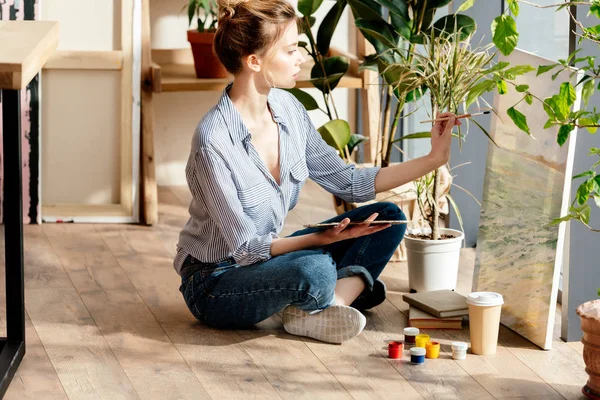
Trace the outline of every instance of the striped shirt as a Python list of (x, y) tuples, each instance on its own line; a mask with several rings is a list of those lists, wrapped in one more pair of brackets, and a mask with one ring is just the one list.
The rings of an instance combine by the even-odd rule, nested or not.
[(199, 122), (192, 140), (191, 150), (186, 169), (186, 178), (192, 197), (189, 209), (190, 217), (180, 234), (174, 266), (179, 275), (185, 258), (190, 255), (202, 262), (215, 263), (231, 258), (238, 264), (242, 266), (268, 260), (272, 241), (282, 229), (286, 215), (296, 204), (304, 181), (309, 177), (329, 192), (349, 202), (364, 202), (375, 198), (374, 180), (380, 168), (358, 168), (343, 161), (335, 150), (326, 143), (315, 128), (302, 104), (289, 92), (279, 89), (271, 89), (267, 101), (273, 117), (279, 128), (280, 156), (280, 186), (274, 179), (251, 142), (251, 135), (234, 106), (228, 94), (231, 82), (224, 91), (218, 103)]

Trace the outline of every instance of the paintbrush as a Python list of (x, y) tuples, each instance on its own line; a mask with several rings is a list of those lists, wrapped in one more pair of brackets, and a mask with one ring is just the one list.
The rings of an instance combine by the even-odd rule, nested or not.
[[(456, 119), (469, 118), (475, 116), (487, 114), (490, 114), (491, 111), (482, 111), (484, 112), (473, 113), (469, 113), (456, 116)], [(427, 120), (421, 121), (421, 123), (434, 122), (441, 121), (445, 121), (449, 120), (449, 117), (443, 117), (445, 118), (441, 118), (433, 120)]]

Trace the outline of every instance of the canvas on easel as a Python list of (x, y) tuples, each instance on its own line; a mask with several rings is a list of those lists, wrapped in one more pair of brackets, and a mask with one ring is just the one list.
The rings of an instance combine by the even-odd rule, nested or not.
[[(525, 115), (533, 138), (517, 128), (507, 114), (507, 109), (519, 102), (524, 94), (510, 88), (508, 94), (494, 96), (494, 106), (500, 118), (493, 115), (490, 134), (499, 147), (490, 143), (488, 149), (472, 291), (491, 291), (501, 293), (505, 301), (502, 310), (501, 323), (543, 349), (551, 348), (560, 273), (565, 237), (565, 223), (555, 226), (549, 225), (552, 220), (567, 213), (574, 154), (576, 131), (571, 132), (569, 140), (561, 147), (557, 143), (558, 127), (543, 129), (548, 117), (538, 100), (529, 105), (523, 101), (515, 108)], [(535, 77), (539, 65), (550, 65), (556, 62), (516, 49), (509, 57), (500, 57), (499, 61), (508, 61), (513, 65), (529, 64), (536, 70), (517, 78), (517, 85), (529, 85), (529, 91), (542, 99), (559, 93), (561, 82), (570, 81), (574, 87), (583, 74), (577, 73), (569, 77), (570, 71), (564, 71), (553, 81), (551, 72)], [(578, 85), (575, 109), (579, 107), (582, 85)]]

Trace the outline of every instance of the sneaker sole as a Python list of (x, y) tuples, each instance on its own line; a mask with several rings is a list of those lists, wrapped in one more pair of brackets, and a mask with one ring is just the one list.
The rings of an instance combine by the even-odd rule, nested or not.
[(324, 342), (339, 344), (356, 336), (361, 333), (366, 324), (366, 319), (358, 310), (346, 306), (334, 305), (316, 314), (309, 314), (304, 311), (292, 306), (288, 306), (284, 311), (283, 316), (284, 329), (290, 334), (309, 337)]

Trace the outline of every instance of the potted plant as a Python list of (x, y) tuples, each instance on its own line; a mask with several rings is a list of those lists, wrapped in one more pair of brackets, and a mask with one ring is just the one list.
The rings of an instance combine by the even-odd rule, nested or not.
[(208, 79), (217, 78), (225, 78), (228, 73), (213, 51), (213, 45), (218, 17), (218, 9), (215, 0), (189, 0), (187, 7), (190, 28), (195, 19), (197, 25), (196, 29), (191, 29), (187, 31), (187, 38), (190, 43), (194, 60), (195, 71), (197, 78), (204, 78)]
[[(383, 89), (384, 119), (383, 128), (379, 135), (377, 165), (384, 167), (390, 164), (392, 150), (400, 140), (429, 137), (429, 132), (421, 132), (397, 138), (396, 131), (406, 103), (430, 100), (432, 117), (439, 111), (458, 112), (461, 106), (465, 112), (474, 103), (479, 104), (482, 94), (498, 90), (501, 95), (505, 92), (508, 81), (533, 69), (528, 66), (512, 67), (505, 63), (493, 65), (492, 45), (473, 48), (470, 42), (477, 27), (473, 19), (459, 13), (446, 15), (434, 22), (434, 16), (438, 8), (449, 4), (448, 0), (420, 1), (348, 0), (354, 14), (356, 25), (375, 48), (377, 53), (366, 57), (362, 67), (376, 69), (382, 77)], [(440, 190), (440, 181), (444, 168), (414, 182), (413, 192), (417, 192), (417, 201), (422, 218), (427, 222), (428, 228), (411, 231), (405, 240), (409, 269), (409, 283), (412, 290), (424, 291), (455, 288), (458, 268), (458, 259), (463, 236), (462, 232), (440, 228), (440, 206), (444, 197), (453, 206), (460, 223), (460, 213), (447, 190)], [(466, 134), (458, 127), (457, 137), (461, 146)], [(473, 123), (491, 139), (486, 130), (473, 119)], [(385, 13), (382, 5), (388, 7)]]
[[(589, 102), (600, 79), (600, 64), (596, 64), (596, 56), (576, 57), (579, 50), (575, 50), (566, 58), (554, 64), (538, 67), (537, 76), (552, 71), (552, 80), (556, 79), (563, 70), (574, 66), (586, 72), (575, 86), (581, 85), (583, 106), (575, 112), (573, 106), (575, 95), (575, 87), (568, 81), (561, 83), (560, 92), (546, 99), (538, 99), (525, 89), (524, 94), (529, 97), (529, 105), (534, 97), (542, 102), (548, 118), (545, 128), (558, 126), (557, 143), (562, 147), (575, 127), (587, 129), (590, 134), (595, 134), (600, 125), (600, 114), (595, 107), (591, 109)], [(581, 319), (581, 328), (583, 332), (583, 356), (589, 378), (587, 383), (582, 389), (582, 393), (592, 399), (600, 399), (600, 300), (596, 299), (581, 304), (576, 311)], [(576, 196), (567, 215), (552, 221), (553, 224), (574, 220), (583, 224), (592, 232), (600, 232), (600, 229), (589, 226), (592, 200), (596, 206), (600, 208), (600, 175), (596, 174), (600, 163), (598, 159), (589, 170), (575, 175), (573, 179), (584, 179), (578, 186)], [(492, 25), (493, 41), (505, 55), (510, 54), (517, 45), (519, 36), (514, 18), (508, 12), (518, 16), (520, 0), (508, 0), (504, 14), (495, 18)], [(588, 41), (596, 45), (600, 50), (600, 25), (585, 26), (569, 9), (570, 20), (579, 28), (577, 34), (579, 42)], [(588, 15), (600, 20), (600, 2), (597, 0), (576, 2), (566, 1), (544, 7), (554, 7), (557, 11), (575, 4), (580, 7), (589, 6)], [(589, 150), (589, 156), (600, 157), (600, 149), (592, 146)], [(515, 124), (521, 128), (527, 128), (526, 122), (518, 115)], [(529, 2), (524, 2), (530, 6), (541, 7)], [(465, 8), (472, 6), (474, 1), (464, 3), (469, 3)]]

